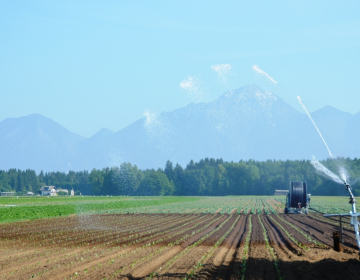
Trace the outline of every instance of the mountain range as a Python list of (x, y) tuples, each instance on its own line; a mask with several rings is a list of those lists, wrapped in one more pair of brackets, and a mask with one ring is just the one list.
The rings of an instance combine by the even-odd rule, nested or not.
[[(274, 159), (278, 160), (311, 159), (313, 155), (320, 160), (330, 156), (317, 131), (306, 114), (299, 112), (274, 94), (268, 92), (253, 84), (235, 90), (227, 91), (214, 102), (191, 104), (170, 112), (164, 112), (158, 115), (149, 114), (116, 133), (104, 128), (90, 138), (85, 138), (73, 133), (50, 119), (39, 114), (33, 114), (25, 117), (4, 119), (0, 124), (0, 169), (5, 170), (10, 168), (29, 169), (48, 171), (88, 170), (118, 165), (123, 162), (129, 162), (141, 168), (153, 168), (164, 167), (166, 160), (185, 165), (191, 160), (197, 161), (206, 157), (221, 158), (228, 161)], [(311, 114), (334, 156), (355, 158), (360, 156), (360, 111), (355, 115), (327, 106)]]

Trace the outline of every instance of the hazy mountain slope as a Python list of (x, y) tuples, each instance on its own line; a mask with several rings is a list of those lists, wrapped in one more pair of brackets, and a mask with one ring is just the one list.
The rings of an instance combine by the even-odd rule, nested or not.
[(349, 152), (347, 156), (354, 158), (355, 157), (360, 158), (360, 110), (359, 112), (355, 114), (349, 122), (348, 124), (347, 131), (344, 137), (348, 139), (349, 147)]
[[(280, 160), (293, 159), (310, 159), (313, 155), (320, 159), (328, 158), (329, 154), (318, 133), (306, 114), (296, 110), (275, 95), (265, 91), (255, 85), (248, 85), (239, 89), (226, 92), (214, 102), (191, 104), (173, 111), (154, 115), (150, 114), (116, 133), (106, 129), (102, 129), (88, 140), (70, 132), (60, 125), (47, 118), (37, 114), (15, 119), (6, 119), (0, 123), (0, 169), (17, 168), (24, 169), (29, 168), (48, 171), (89, 170), (96, 168), (101, 168), (118, 165), (123, 162), (129, 162), (143, 168), (154, 168), (163, 167), (168, 159), (184, 166), (191, 160), (197, 161), (205, 157), (222, 158), (228, 161), (235, 161), (251, 159), (258, 160), (276, 159)], [(329, 105), (311, 114), (335, 156), (360, 157), (360, 112), (354, 115), (340, 111)]]
[(74, 164), (73, 165), (76, 170), (91, 170), (94, 168), (102, 168), (108, 166), (112, 166), (108, 159), (108, 152), (109, 154), (108, 147), (109, 147), (108, 142), (111, 137), (116, 133), (108, 129), (103, 128), (91, 137), (82, 141), (82, 142), (78, 149), (78, 153), (77, 157), (73, 159)]
[(113, 137), (111, 146), (113, 150), (118, 148), (118, 156), (123, 160), (138, 164), (141, 168), (150, 167), (162, 167), (167, 159), (184, 164), (188, 163), (191, 159), (196, 160), (206, 157), (222, 158), (226, 160), (254, 159), (258, 160), (275, 159), (297, 159), (310, 158), (313, 154), (320, 158), (326, 158), (327, 152), (320, 138), (305, 114), (299, 112), (274, 95), (263, 90), (255, 85), (248, 85), (240, 89), (227, 92), (218, 99), (210, 103), (190, 104), (183, 108), (170, 112), (163, 113), (158, 116), (149, 116), (136, 122), (128, 127), (120, 131)]
[(72, 159), (77, 156), (78, 147), (84, 138), (69, 131), (54, 121), (39, 114), (34, 114), (28, 116), (17, 118), (10, 118), (0, 122), (0, 169), (17, 168), (22, 169), (26, 169), (30, 168), (38, 171), (42, 170), (66, 171), (72, 168)]
[(341, 111), (331, 106), (326, 106), (316, 111), (311, 114), (318, 127), (326, 142), (329, 148), (334, 156), (345, 156), (350, 155), (349, 145), (350, 143), (348, 137), (346, 137), (349, 123), (354, 116), (349, 113)]

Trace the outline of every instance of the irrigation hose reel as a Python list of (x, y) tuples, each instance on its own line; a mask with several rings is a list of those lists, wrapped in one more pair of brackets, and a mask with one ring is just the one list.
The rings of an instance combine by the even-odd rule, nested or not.
[(285, 214), (290, 214), (288, 213), (297, 214), (308, 213), (308, 206), (310, 199), (310, 195), (307, 194), (307, 187), (306, 182), (298, 181), (290, 181), (290, 187), (288, 195), (287, 193), (285, 208)]

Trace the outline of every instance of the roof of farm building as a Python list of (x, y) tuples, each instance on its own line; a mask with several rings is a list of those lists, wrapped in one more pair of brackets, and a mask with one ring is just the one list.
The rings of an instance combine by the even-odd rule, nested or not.
[(54, 189), (56, 189), (56, 187), (54, 186), (43, 186), (41, 189), (41, 191), (50, 191)]

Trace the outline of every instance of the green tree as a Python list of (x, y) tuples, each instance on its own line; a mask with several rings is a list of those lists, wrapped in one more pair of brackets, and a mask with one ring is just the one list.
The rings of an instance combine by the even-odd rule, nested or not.
[(11, 191), (11, 187), (9, 183), (7, 173), (4, 171), (0, 171), (0, 191), (2, 191), (6, 192)]
[(157, 171), (152, 171), (149, 175), (142, 180), (138, 189), (138, 193), (141, 195), (155, 196), (158, 195), (171, 195), (174, 193), (175, 189), (174, 185), (170, 183), (170, 182), (165, 174), (161, 172)]
[(103, 172), (99, 170), (93, 169), (90, 174), (89, 179), (89, 181), (92, 187), (92, 194), (97, 195), (98, 195), (102, 194), (103, 190), (104, 182), (104, 176)]

